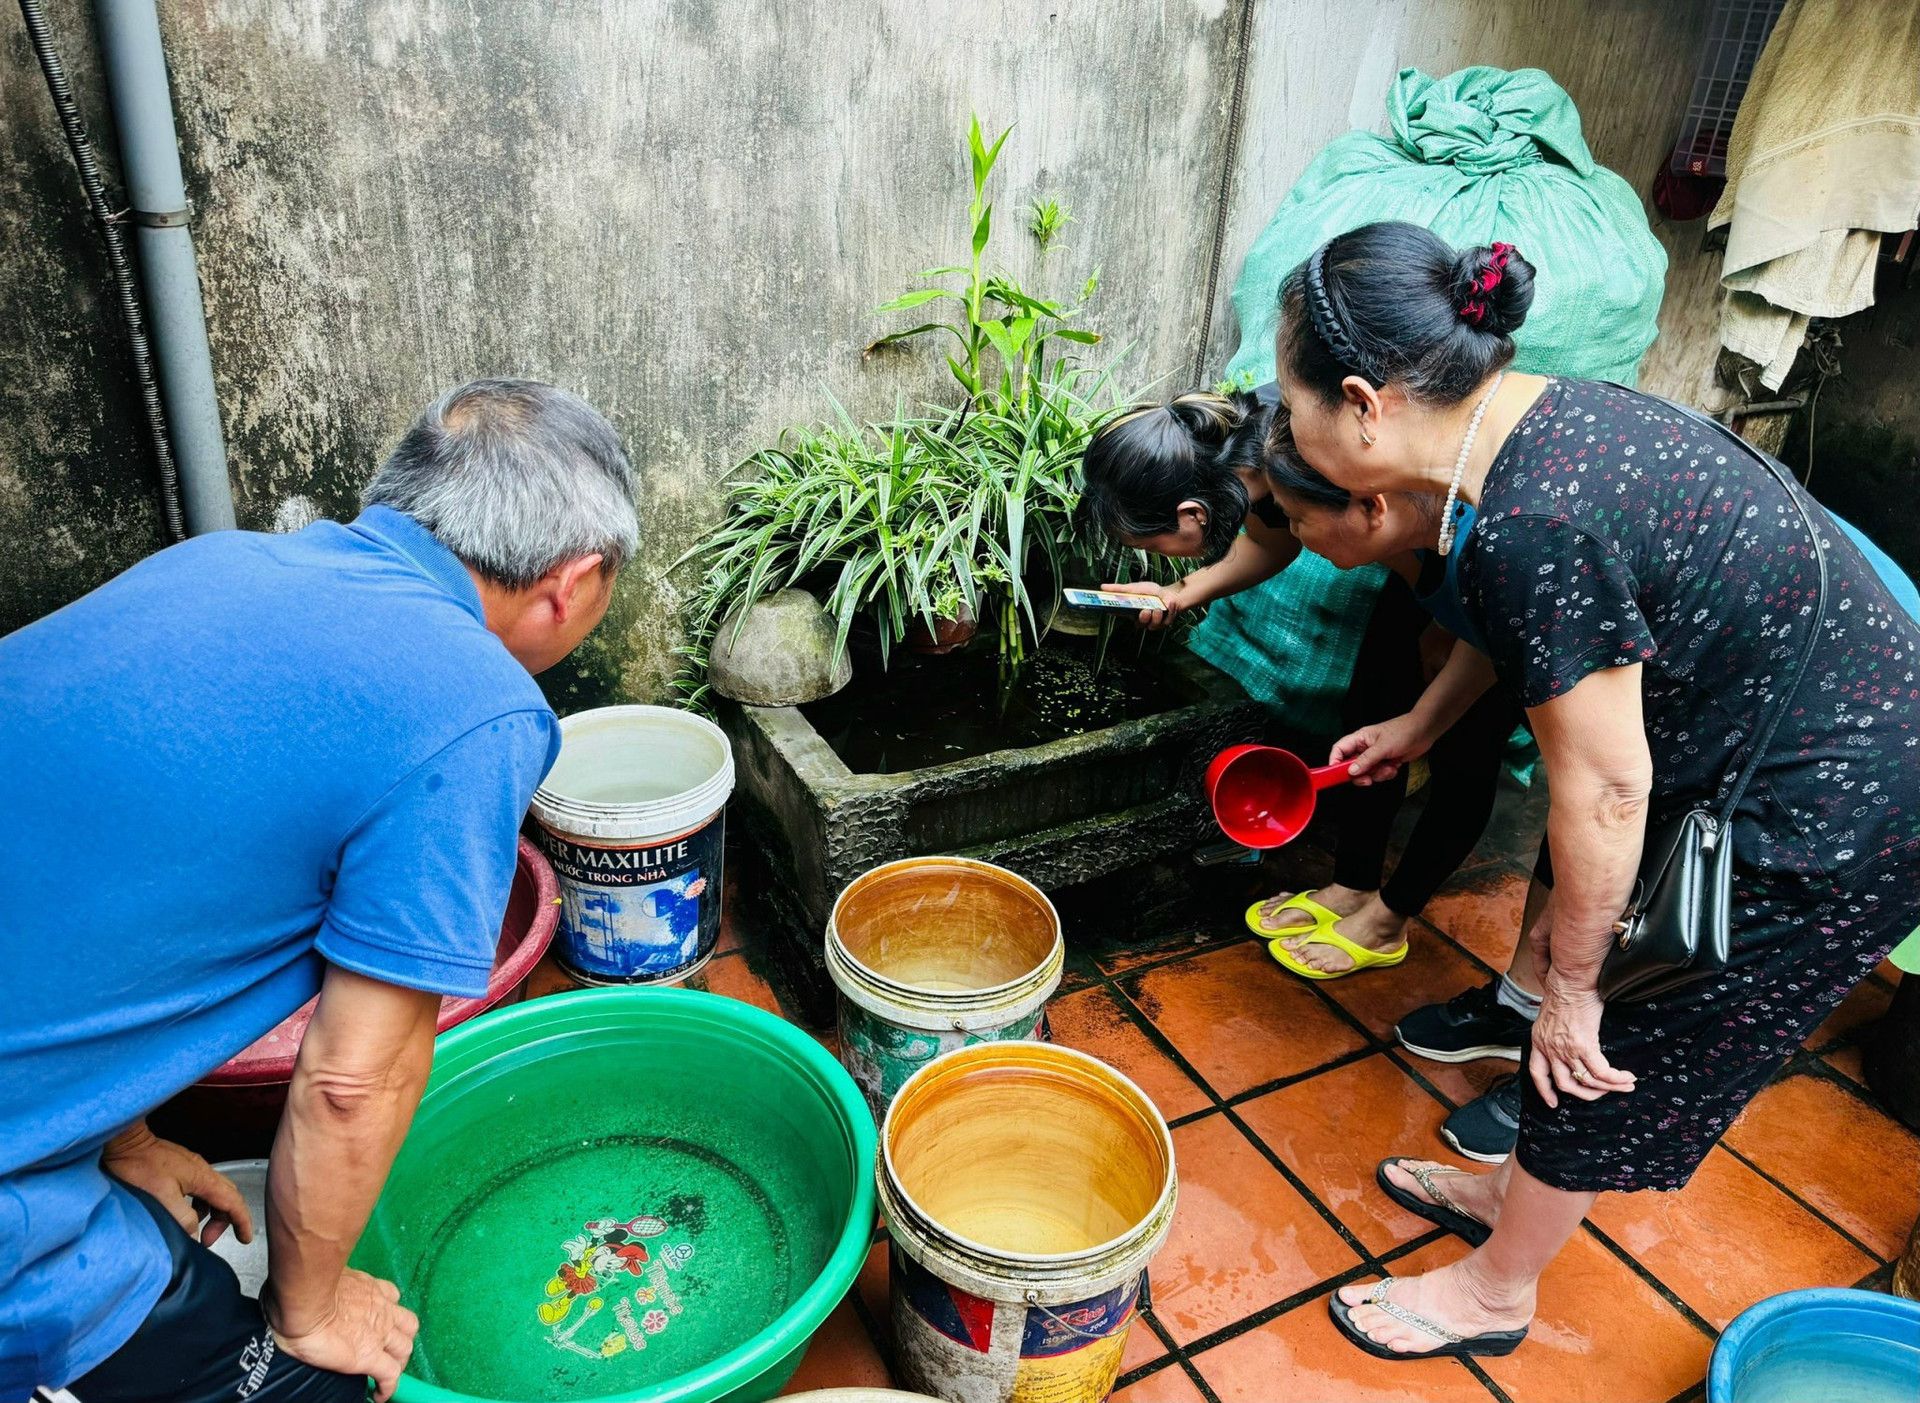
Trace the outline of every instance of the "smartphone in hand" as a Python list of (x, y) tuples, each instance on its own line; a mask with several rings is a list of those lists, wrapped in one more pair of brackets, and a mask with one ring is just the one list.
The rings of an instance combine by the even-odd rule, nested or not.
[(1064, 588), (1062, 592), (1063, 601), (1072, 608), (1134, 612), (1156, 612), (1165, 610), (1165, 603), (1155, 596), (1123, 593), (1114, 591)]

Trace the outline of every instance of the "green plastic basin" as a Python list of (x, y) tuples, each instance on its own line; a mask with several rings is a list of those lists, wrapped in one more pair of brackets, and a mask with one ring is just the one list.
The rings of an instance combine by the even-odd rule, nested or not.
[(404, 1403), (607, 1399), (633, 1403), (753, 1403), (773, 1396), (797, 1367), (810, 1337), (849, 1288), (867, 1254), (875, 1214), (873, 1122), (856, 1084), (806, 1032), (740, 1001), (680, 989), (597, 989), (542, 999), (486, 1015), (442, 1035), (424, 1099), (353, 1263), (394, 1281), (422, 1321), (414, 1355), (396, 1395)]

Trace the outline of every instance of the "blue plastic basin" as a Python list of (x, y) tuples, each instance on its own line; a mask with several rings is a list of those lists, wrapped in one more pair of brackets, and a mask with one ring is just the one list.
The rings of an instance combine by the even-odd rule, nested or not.
[(1723, 1333), (1713, 1352), (1707, 1384), (1707, 1403), (1911, 1403), (1920, 1398), (1920, 1302), (1855, 1289), (1819, 1288), (1789, 1292), (1761, 1301), (1740, 1314)]

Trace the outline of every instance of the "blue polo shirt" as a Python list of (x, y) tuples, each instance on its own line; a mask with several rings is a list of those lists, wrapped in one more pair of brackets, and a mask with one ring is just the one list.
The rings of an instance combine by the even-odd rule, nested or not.
[(397, 985), (464, 997), (484, 992), (515, 864), (517, 826), (559, 747), (557, 722), (532, 679), (485, 627), (478, 591), (462, 565), (411, 517), (376, 506), (350, 525), (324, 522), (287, 537), (228, 531), (194, 539), (157, 554), (71, 606), (0, 640), (0, 785), (10, 816), (0, 837), (0, 1247), (0, 1401), (78, 1378), (125, 1343), (158, 1300), (169, 1274), (167, 1253), (149, 1216), (98, 1167), (102, 1144), (133, 1120), (226, 1061), (316, 994), (328, 962)]

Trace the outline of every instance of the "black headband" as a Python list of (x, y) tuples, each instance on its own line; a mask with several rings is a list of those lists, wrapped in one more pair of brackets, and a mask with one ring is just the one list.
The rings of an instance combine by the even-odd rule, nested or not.
[(1334, 308), (1326, 285), (1325, 268), (1331, 240), (1320, 246), (1307, 262), (1304, 281), (1308, 314), (1313, 327), (1339, 363), (1358, 372), (1376, 385), (1384, 382), (1355, 343)]

